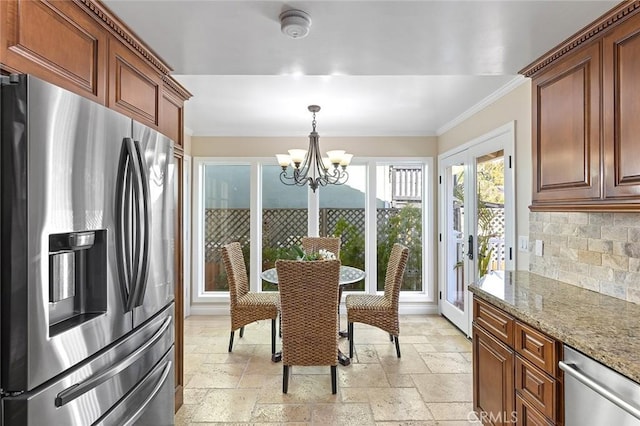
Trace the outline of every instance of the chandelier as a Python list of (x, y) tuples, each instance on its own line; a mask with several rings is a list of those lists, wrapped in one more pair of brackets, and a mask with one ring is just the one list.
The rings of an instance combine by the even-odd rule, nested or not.
[[(346, 169), (354, 155), (347, 153), (343, 150), (333, 150), (327, 152), (327, 157), (322, 158), (319, 146), (319, 136), (316, 130), (316, 113), (321, 110), (319, 105), (309, 105), (308, 110), (313, 113), (312, 130), (309, 136), (309, 147), (307, 151), (300, 149), (289, 149), (288, 154), (276, 154), (277, 161), (282, 168), (280, 175), (280, 181), (286, 185), (304, 186), (308, 184), (314, 193), (318, 187), (329, 184), (340, 185), (345, 183), (348, 179), (348, 173)], [(289, 170), (290, 164), (293, 167), (290, 174)]]

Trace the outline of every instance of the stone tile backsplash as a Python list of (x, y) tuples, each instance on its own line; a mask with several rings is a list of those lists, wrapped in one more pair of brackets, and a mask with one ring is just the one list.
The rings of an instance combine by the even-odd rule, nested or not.
[(531, 252), (529, 270), (537, 274), (632, 302), (640, 304), (640, 213), (577, 213), (533, 212), (530, 216), (530, 247), (535, 247), (535, 240), (542, 240), (544, 244), (543, 256), (538, 256)]

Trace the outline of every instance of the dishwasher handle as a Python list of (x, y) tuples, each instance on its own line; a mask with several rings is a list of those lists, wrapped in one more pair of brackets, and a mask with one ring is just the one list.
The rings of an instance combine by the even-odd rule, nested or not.
[(579, 371), (579, 370), (575, 364), (559, 361), (559, 368), (565, 372), (565, 373), (574, 378), (600, 395), (638, 419), (640, 419), (640, 408), (623, 400), (620, 396), (610, 390), (595, 380)]

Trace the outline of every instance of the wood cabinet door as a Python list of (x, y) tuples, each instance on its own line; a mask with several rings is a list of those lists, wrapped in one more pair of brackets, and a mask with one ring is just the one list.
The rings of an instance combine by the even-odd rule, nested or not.
[(72, 2), (32, 0), (2, 0), (0, 4), (2, 23), (0, 27), (0, 57), (4, 69), (13, 72), (27, 73), (91, 99), (101, 104), (105, 104), (106, 88), (106, 62), (108, 34), (98, 23)]
[(520, 395), (516, 395), (516, 406), (517, 420), (516, 425), (521, 426), (552, 426), (555, 424), (543, 415), (524, 399)]
[(532, 83), (533, 189), (533, 202), (570, 202), (599, 199), (601, 194), (600, 177), (600, 93), (601, 53), (600, 42), (595, 42), (569, 55), (537, 76)]
[(174, 141), (176, 147), (183, 147), (183, 110), (184, 100), (178, 96), (169, 88), (165, 84), (162, 91), (160, 107), (160, 131)]
[(603, 75), (604, 137), (604, 192), (605, 198), (622, 200), (632, 197), (637, 201), (640, 194), (640, 71), (640, 15), (634, 15), (614, 29), (604, 38), (603, 53), (604, 71)]
[(473, 330), (473, 403), (474, 409), (481, 421), (485, 424), (500, 425), (513, 423), (515, 417), (514, 352), (474, 323)]
[(161, 76), (149, 65), (132, 51), (115, 39), (111, 39), (109, 46), (109, 90), (107, 106), (135, 119), (144, 124), (159, 131), (159, 107), (162, 83)]

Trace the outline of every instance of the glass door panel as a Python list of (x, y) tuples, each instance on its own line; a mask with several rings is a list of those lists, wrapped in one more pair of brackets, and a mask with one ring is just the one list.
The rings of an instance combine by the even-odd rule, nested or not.
[(505, 208), (504, 185), (505, 173), (504, 150), (499, 150), (476, 158), (477, 200), (476, 204), (477, 253), (478, 278), (482, 278), (486, 273), (505, 270)]
[(454, 155), (445, 159), (441, 160), (441, 199), (443, 203), (441, 229), (443, 265), (443, 285), (441, 289), (441, 312), (461, 329), (465, 331), (468, 318), (469, 303), (466, 289), (469, 277), (469, 271), (473, 271), (473, 263), (467, 250), (469, 240), (468, 225), (465, 211), (469, 211), (468, 183), (466, 177), (468, 176), (466, 160), (466, 153)]

